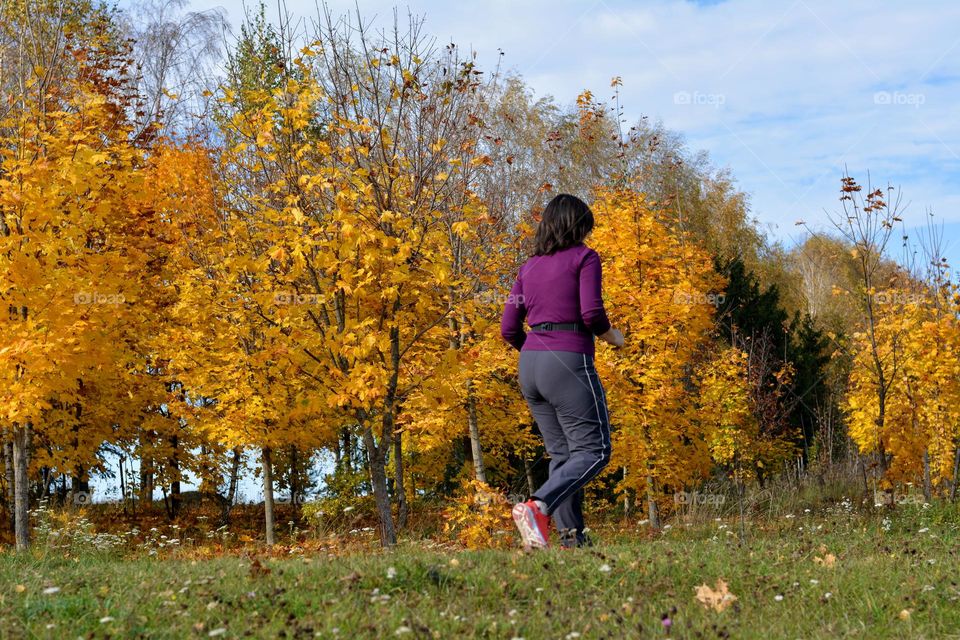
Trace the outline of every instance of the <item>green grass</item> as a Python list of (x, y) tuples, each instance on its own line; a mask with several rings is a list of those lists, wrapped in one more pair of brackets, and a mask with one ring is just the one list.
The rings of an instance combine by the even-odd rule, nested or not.
[[(866, 516), (841, 511), (748, 523), (746, 543), (739, 545), (736, 521), (671, 528), (660, 534), (636, 533), (602, 534), (596, 547), (578, 550), (453, 552), (427, 549), (423, 543), (405, 542), (392, 551), (259, 559), (269, 572), (251, 570), (250, 558), (226, 556), (208, 560), (147, 557), (116, 557), (104, 552), (70, 556), (36, 553), (32, 556), (0, 555), (0, 635), (5, 638), (209, 637), (212, 630), (225, 630), (217, 637), (356, 638), (576, 638), (668, 637), (661, 616), (670, 613), (672, 638), (960, 638), (960, 521), (956, 508), (905, 507)], [(696, 585), (713, 584), (722, 577), (738, 600), (724, 612), (709, 611), (694, 599)], [(825, 550), (838, 558), (832, 569), (814, 561)], [(59, 592), (44, 594), (47, 587), (59, 587)]]

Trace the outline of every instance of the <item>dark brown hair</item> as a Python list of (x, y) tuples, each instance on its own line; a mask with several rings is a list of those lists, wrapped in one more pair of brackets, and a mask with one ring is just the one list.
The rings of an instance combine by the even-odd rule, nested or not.
[(594, 219), (591, 209), (584, 201), (570, 194), (560, 193), (553, 198), (544, 209), (535, 236), (535, 246), (534, 255), (548, 255), (582, 242), (594, 227)]

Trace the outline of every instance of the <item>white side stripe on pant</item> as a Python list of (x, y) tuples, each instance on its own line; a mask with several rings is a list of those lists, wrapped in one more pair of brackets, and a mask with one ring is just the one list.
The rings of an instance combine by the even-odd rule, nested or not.
[[(602, 451), (600, 457), (589, 467), (584, 471), (582, 475), (557, 497), (548, 507), (548, 511), (552, 511), (553, 507), (582, 486), (584, 478), (589, 477), (594, 468), (599, 464), (603, 463), (610, 449), (609, 430), (605, 433), (605, 421), (599, 410), (599, 404), (590, 373), (590, 368), (586, 358), (586, 354), (583, 354), (584, 365), (588, 380), (588, 384), (594, 399), (596, 414), (600, 429), (601, 435)], [(607, 414), (605, 406), (604, 414)]]

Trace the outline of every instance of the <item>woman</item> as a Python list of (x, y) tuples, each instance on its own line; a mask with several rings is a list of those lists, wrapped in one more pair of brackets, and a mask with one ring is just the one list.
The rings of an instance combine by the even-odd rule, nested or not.
[[(623, 346), (623, 336), (607, 319), (601, 295), (601, 263), (598, 254), (582, 242), (593, 229), (594, 219), (590, 208), (578, 197), (560, 193), (547, 204), (536, 232), (534, 253), (520, 268), (501, 318), (501, 336), (519, 351), (519, 378), (521, 391), (540, 430), (550, 459), (548, 480), (525, 501), (513, 506), (513, 516), (526, 547), (536, 548), (549, 546), (549, 522), (552, 515), (564, 547), (587, 545), (582, 513), (583, 487), (609, 463), (611, 450), (609, 422), (605, 394), (594, 366), (594, 335), (617, 347)], [(526, 318), (532, 330), (527, 334), (522, 327)]]

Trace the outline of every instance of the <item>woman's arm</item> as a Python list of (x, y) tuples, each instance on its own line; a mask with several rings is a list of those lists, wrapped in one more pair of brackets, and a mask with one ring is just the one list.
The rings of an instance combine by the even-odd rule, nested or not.
[(501, 319), (501, 337), (519, 351), (522, 347), (527, 336), (523, 328), (523, 324), (527, 313), (522, 292), (522, 284), (519, 274), (505, 303)]
[(605, 312), (601, 294), (602, 282), (601, 262), (598, 254), (590, 248), (584, 257), (580, 267), (579, 276), (579, 286), (580, 308), (584, 322), (594, 335), (602, 335), (610, 329), (611, 324)]
[(607, 332), (597, 337), (618, 348), (624, 346), (624, 336), (619, 330), (611, 327)]
[(602, 297), (602, 270), (599, 255), (592, 249), (587, 252), (580, 269), (580, 307), (584, 322), (594, 335), (616, 347), (623, 347), (624, 339), (622, 333), (618, 330), (612, 327), (604, 308)]

